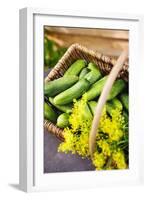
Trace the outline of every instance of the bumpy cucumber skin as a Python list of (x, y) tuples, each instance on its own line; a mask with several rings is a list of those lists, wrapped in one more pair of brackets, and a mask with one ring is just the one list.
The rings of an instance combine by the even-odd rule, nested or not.
[(73, 99), (76, 99), (80, 97), (89, 89), (90, 84), (86, 79), (82, 79), (80, 80), (74, 85), (70, 88), (59, 94), (54, 98), (54, 103), (58, 105), (63, 105), (73, 102)]
[(97, 106), (97, 102), (95, 101), (89, 101), (88, 104), (91, 111), (93, 115), (95, 114), (96, 106)]
[[(106, 76), (104, 77), (92, 85), (91, 87), (87, 92), (87, 100), (91, 100), (99, 96), (100, 95), (107, 80), (108, 76)], [(118, 79), (118, 81), (117, 79), (113, 85), (107, 100), (110, 100), (114, 98), (125, 88), (126, 84), (124, 80), (120, 79)]]
[(82, 69), (81, 73), (80, 71), (79, 79), (81, 79), (85, 77), (85, 76), (89, 71), (89, 69), (87, 68), (83, 68), (85, 69)]
[(89, 70), (94, 71), (99, 71), (100, 75), (101, 73), (97, 65), (91, 62), (90, 62), (87, 67)]
[(68, 126), (69, 126), (69, 115), (66, 113), (64, 113), (60, 115), (59, 116), (57, 119), (57, 126), (60, 128), (64, 128)]
[(129, 97), (127, 93), (124, 93), (120, 95), (120, 98), (123, 105), (126, 109), (128, 112), (129, 108)]
[(67, 70), (64, 75), (64, 77), (71, 75), (79, 75), (79, 74), (81, 71), (86, 65), (86, 64), (85, 60), (79, 59), (80, 60), (76, 60)]
[(107, 100), (110, 100), (114, 98), (120, 93), (122, 92), (122, 91), (126, 86), (126, 84), (124, 80), (120, 79), (119, 79), (115, 81), (113, 85)]
[(88, 69), (92, 70), (87, 74), (85, 75), (85, 79), (87, 79), (92, 85), (94, 83), (102, 77), (100, 76), (102, 76), (100, 71), (96, 65), (92, 63), (89, 63), (88, 65)]
[(52, 97), (67, 89), (77, 82), (78, 81), (78, 77), (76, 76), (69, 76), (65, 77), (62, 77), (58, 79), (51, 81), (47, 83), (45, 83), (44, 88), (44, 95), (47, 95), (48, 97)]
[(51, 97), (49, 97), (49, 102), (55, 107), (59, 110), (64, 112), (67, 113), (71, 113), (72, 111), (72, 109), (73, 105), (71, 104), (61, 105), (57, 105), (54, 103), (54, 99)]
[(107, 79), (107, 76), (104, 77), (92, 85), (88, 91), (87, 92), (87, 99), (88, 101), (93, 99), (99, 96), (102, 91), (102, 90)]
[(101, 73), (97, 66), (93, 63), (89, 63), (87, 68), (91, 71), (89, 73), (85, 75), (85, 79), (87, 79), (92, 85), (94, 83), (102, 77)]
[(106, 108), (107, 114), (108, 112), (111, 117), (112, 115), (112, 113), (115, 108), (113, 104), (111, 102), (107, 102), (106, 104)]
[(57, 115), (54, 111), (51, 106), (50, 106), (46, 103), (44, 103), (44, 118), (54, 123), (56, 122), (57, 116)]

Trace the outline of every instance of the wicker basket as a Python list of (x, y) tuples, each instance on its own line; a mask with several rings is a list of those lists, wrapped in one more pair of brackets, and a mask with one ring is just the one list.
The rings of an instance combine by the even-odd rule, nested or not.
[[(88, 49), (85, 47), (78, 44), (75, 44), (71, 45), (63, 56), (52, 70), (45, 79), (45, 82), (49, 82), (50, 81), (58, 78), (63, 76), (65, 72), (74, 61), (78, 59), (84, 59), (88, 62), (92, 62), (96, 64), (100, 69), (102, 74), (104, 75), (109, 74), (112, 68), (116, 62), (116, 60), (109, 57), (105, 56), (101, 54)], [(44, 120), (44, 128), (45, 128), (54, 135), (61, 140), (65, 140), (64, 139), (63, 129), (58, 128), (55, 124), (52, 123), (47, 120)], [(123, 67), (123, 68), (120, 73), (119, 72), (118, 78), (121, 78), (127, 82), (128, 80), (128, 63), (126, 62)]]

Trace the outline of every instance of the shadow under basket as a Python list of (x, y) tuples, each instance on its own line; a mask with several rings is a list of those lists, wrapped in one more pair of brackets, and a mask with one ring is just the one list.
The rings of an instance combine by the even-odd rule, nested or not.
[[(115, 65), (116, 61), (116, 60), (104, 55), (89, 49), (85, 47), (78, 44), (74, 44), (70, 46), (66, 52), (59, 61), (56, 65), (51, 71), (45, 79), (45, 82), (48, 82), (52, 80), (57, 79), (63, 76), (66, 71), (70, 66), (72, 63), (78, 59), (83, 59), (87, 61), (87, 63), (92, 62), (96, 64), (99, 68), (102, 74), (105, 75), (109, 74), (113, 66)], [(51, 122), (47, 120), (44, 120), (44, 128), (48, 130), (49, 132), (53, 134), (59, 139), (63, 141), (64, 139), (64, 134), (63, 129), (59, 128), (54, 124)], [(126, 62), (123, 67), (123, 68), (120, 72), (117, 78), (120, 78), (128, 82), (128, 74), (129, 76), (128, 69), (128, 62)]]

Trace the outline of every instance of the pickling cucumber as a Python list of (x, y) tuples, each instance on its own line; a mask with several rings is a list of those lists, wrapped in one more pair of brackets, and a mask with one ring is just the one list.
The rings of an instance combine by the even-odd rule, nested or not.
[(55, 112), (52, 108), (51, 106), (50, 106), (46, 103), (44, 103), (44, 118), (54, 123), (55, 123), (57, 118), (57, 114)]
[[(91, 87), (87, 92), (87, 100), (91, 100), (99, 96), (100, 95), (107, 80), (108, 76), (106, 76), (104, 77), (92, 85)], [(110, 100), (117, 96), (125, 87), (126, 85), (124, 80), (120, 79), (119, 79), (117, 80), (116, 80), (112, 87), (109, 95), (107, 100)]]
[(76, 76), (69, 76), (65, 77), (62, 77), (58, 79), (45, 83), (44, 88), (44, 95), (47, 95), (48, 97), (52, 97), (67, 89), (77, 82), (78, 81), (78, 77)]
[(117, 96), (118, 94), (122, 92), (122, 91), (126, 86), (126, 85), (125, 81), (121, 79), (117, 79), (114, 83), (111, 90), (107, 100), (110, 100)]
[(64, 77), (71, 75), (78, 75), (81, 71), (86, 65), (86, 61), (82, 59), (78, 59), (80, 60), (76, 60), (67, 70), (64, 75)]
[(126, 109), (128, 112), (129, 106), (129, 97), (127, 93), (124, 93), (120, 95), (120, 98), (123, 105)]
[(116, 98), (112, 99), (112, 100), (107, 102), (106, 105), (106, 109), (110, 116), (111, 115), (112, 115), (113, 110), (117, 109), (121, 111), (122, 111), (123, 107), (121, 102)]
[(54, 103), (58, 105), (63, 105), (73, 102), (73, 99), (77, 99), (83, 95), (89, 88), (90, 84), (89, 81), (86, 80), (86, 79), (82, 79), (80, 80), (74, 85), (68, 89), (61, 93), (57, 95), (54, 99)]
[(107, 76), (104, 77), (92, 85), (88, 91), (86, 92), (87, 94), (87, 99), (88, 101), (93, 99), (99, 96), (102, 90), (107, 79)]
[(96, 106), (97, 106), (97, 102), (95, 101), (89, 101), (88, 104), (91, 111), (93, 115), (95, 114)]
[(101, 73), (99, 69), (96, 65), (97, 64), (95, 64), (91, 62), (90, 62), (87, 67), (89, 70), (93, 71), (97, 70), (96, 71), (98, 70), (101, 75)]
[(107, 114), (108, 112), (110, 116), (111, 116), (114, 109), (115, 109), (113, 104), (111, 102), (107, 102), (106, 104), (106, 108)]
[(87, 120), (92, 119), (92, 114), (90, 109), (89, 108), (88, 104), (86, 103), (85, 107), (84, 108), (81, 112), (81, 116), (85, 119)]
[(87, 79), (90, 83), (91, 84), (95, 83), (95, 82), (101, 78), (101, 76), (102, 76), (100, 71), (97, 66), (93, 63), (89, 63), (87, 68), (91, 70), (90, 72), (85, 75), (85, 79)]
[(120, 100), (116, 98), (112, 99), (111, 101), (114, 107), (120, 110), (124, 109), (123, 108), (123, 106)]
[(79, 78), (80, 79), (84, 78), (86, 74), (90, 71), (88, 68), (85, 68), (83, 69), (82, 70), (80, 73)]
[(65, 113), (64, 113), (60, 115), (59, 116), (57, 119), (57, 126), (61, 128), (65, 128), (65, 127), (69, 126), (69, 114)]
[(59, 110), (62, 111), (66, 113), (71, 113), (72, 111), (72, 105), (73, 107), (72, 103), (64, 105), (57, 105), (54, 103), (54, 99), (51, 97), (49, 97), (49, 100), (51, 104)]

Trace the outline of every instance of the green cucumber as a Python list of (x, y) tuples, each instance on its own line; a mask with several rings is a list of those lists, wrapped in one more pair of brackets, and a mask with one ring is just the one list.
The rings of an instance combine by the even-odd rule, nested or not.
[(81, 59), (77, 60), (67, 69), (67, 70), (64, 75), (64, 77), (71, 75), (78, 75), (81, 71), (84, 67), (85, 69), (86, 64), (85, 60)]
[(111, 103), (113, 102), (107, 102), (106, 104), (106, 108), (107, 114), (108, 112), (111, 117), (113, 112), (113, 111), (115, 108), (113, 104)]
[(44, 118), (54, 123), (55, 123), (57, 118), (57, 114), (55, 112), (52, 108), (51, 106), (50, 106), (46, 103), (44, 103)]
[(93, 115), (95, 114), (96, 106), (97, 106), (97, 102), (95, 101), (89, 101), (88, 104), (91, 111)]
[(79, 79), (81, 79), (85, 77), (85, 76), (89, 71), (89, 69), (87, 68), (83, 68), (85, 69), (82, 69), (81, 73), (80, 71)]
[(74, 85), (70, 88), (59, 94), (54, 98), (54, 103), (58, 105), (62, 105), (67, 104), (73, 102), (73, 99), (77, 99), (83, 95), (89, 88), (90, 84), (86, 79), (82, 79), (80, 80)]
[(123, 105), (128, 112), (129, 106), (129, 97), (127, 93), (124, 93), (120, 95), (120, 98)]
[(97, 66), (93, 63), (89, 63), (88, 65), (88, 69), (92, 70), (87, 74), (85, 75), (85, 79), (87, 79), (90, 83), (91, 84), (95, 83), (95, 82), (101, 78), (101, 76), (102, 76), (100, 71)]
[(114, 98), (120, 93), (122, 92), (122, 91), (126, 86), (126, 85), (125, 81), (121, 79), (117, 79), (114, 83), (111, 90), (107, 100), (110, 100)]
[(116, 108), (120, 110), (124, 109), (123, 108), (123, 106), (120, 100), (116, 98), (112, 99), (111, 101), (113, 105), (115, 109)]
[(85, 108), (81, 111), (82, 113), (81, 114), (83, 118), (87, 120), (92, 119), (92, 114), (87, 103), (86, 102)]
[(44, 88), (44, 95), (47, 95), (48, 97), (52, 97), (67, 89), (77, 82), (78, 81), (78, 77), (76, 76), (69, 76), (65, 77), (62, 77), (58, 79), (45, 83)]
[(99, 69), (96, 64), (95, 64), (91, 62), (90, 62), (87, 67), (89, 70), (93, 71), (97, 70), (96, 71), (98, 70), (101, 75), (101, 73)]
[[(95, 115), (95, 113), (98, 102), (94, 101), (89, 101), (88, 103), (90, 110), (91, 111), (93, 116)], [(105, 110), (106, 109), (106, 105), (105, 104), (103, 109)]]
[(69, 126), (69, 115), (66, 113), (64, 113), (60, 115), (59, 116), (57, 119), (57, 126), (61, 128), (65, 128), (65, 127)]
[[(100, 95), (107, 80), (108, 76), (106, 76), (104, 77), (92, 85), (90, 89), (87, 92), (87, 100), (91, 100), (99, 96)], [(125, 87), (126, 85), (124, 80), (120, 79), (118, 79), (118, 81), (117, 79), (113, 85), (107, 100), (110, 100), (117, 96)]]
[(71, 104), (61, 105), (57, 105), (54, 103), (54, 99), (51, 97), (49, 97), (49, 100), (51, 104), (57, 108), (57, 109), (66, 113), (71, 113), (72, 111), (72, 109), (73, 105)]
[(99, 96), (100, 95), (103, 88), (107, 79), (107, 76), (104, 77), (92, 85), (88, 91), (87, 92), (87, 99), (88, 101), (93, 99)]
[(106, 105), (106, 109), (108, 113), (112, 116), (112, 114), (113, 110), (117, 109), (121, 111), (123, 108), (122, 103), (116, 98), (112, 99), (112, 100), (107, 102)]

